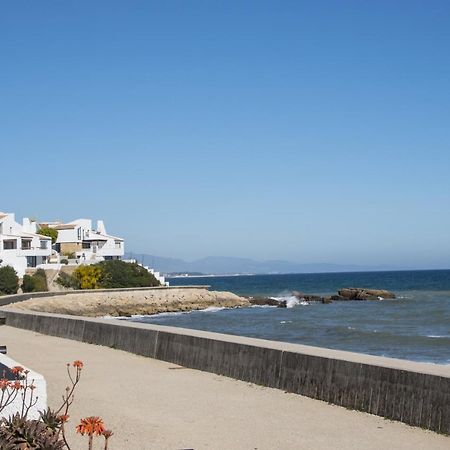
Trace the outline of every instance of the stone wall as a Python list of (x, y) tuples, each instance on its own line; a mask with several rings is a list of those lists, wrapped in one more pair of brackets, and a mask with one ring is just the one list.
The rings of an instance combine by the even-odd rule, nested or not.
[(60, 254), (64, 256), (70, 255), (79, 251), (82, 251), (82, 247), (81, 243), (73, 242), (64, 242), (60, 243)]
[(9, 309), (4, 311), (7, 325), (93, 344), (102, 345), (173, 363), (303, 395), (353, 409), (370, 413), (442, 433), (450, 433), (450, 373), (449, 366), (432, 365), (285, 343), (169, 327), (110, 320), (26, 312)]

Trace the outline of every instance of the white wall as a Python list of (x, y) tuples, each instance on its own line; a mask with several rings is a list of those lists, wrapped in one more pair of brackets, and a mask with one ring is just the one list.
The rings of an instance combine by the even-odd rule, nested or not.
[[(40, 416), (39, 411), (43, 411), (47, 409), (47, 391), (45, 378), (40, 374), (28, 368), (24, 367), (26, 369), (30, 370), (28, 377), (29, 381), (34, 380), (35, 389), (33, 394), (34, 398), (37, 398), (37, 402), (35, 406), (31, 408), (27, 417), (29, 419), (39, 419)], [(3, 417), (8, 417), (18, 412), (20, 412), (22, 404), (22, 398), (19, 392), (19, 394), (12, 403), (2, 410), (1, 415)], [(9, 368), (23, 365), (3, 354), (0, 354), (0, 362)], [(26, 400), (30, 398), (30, 392), (28, 389), (26, 397)]]
[[(1, 226), (0, 243), (0, 266), (5, 266), (10, 265), (15, 269), (19, 277), (23, 277), (27, 266), (27, 257), (36, 257), (36, 263), (40, 264), (51, 255), (52, 250), (51, 243), (51, 239), (46, 237), (32, 234), (32, 230), (37, 226), (28, 219), (24, 219), (23, 224), (16, 223), (14, 213), (8, 213), (7, 217), (0, 219)], [(4, 240), (14, 240), (16, 243), (16, 249), (4, 249)], [(29, 249), (22, 249), (22, 239), (26, 239), (31, 241)], [(41, 248), (41, 242), (46, 242), (46, 248)]]

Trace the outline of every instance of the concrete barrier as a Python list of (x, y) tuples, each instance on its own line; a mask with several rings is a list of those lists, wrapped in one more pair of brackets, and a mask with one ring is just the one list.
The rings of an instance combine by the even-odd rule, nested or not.
[(443, 433), (450, 434), (450, 366), (428, 364), (286, 343), (177, 328), (107, 319), (96, 319), (20, 311), (8, 308), (3, 310), (7, 325), (88, 343), (102, 345), (169, 362), (307, 396), (313, 398)]

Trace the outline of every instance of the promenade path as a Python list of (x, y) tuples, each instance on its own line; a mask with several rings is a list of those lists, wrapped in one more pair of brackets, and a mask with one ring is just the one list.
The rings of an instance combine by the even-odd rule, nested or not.
[[(0, 343), (7, 345), (10, 357), (44, 375), (48, 385), (49, 405), (57, 406), (66, 386), (65, 363), (81, 358), (85, 366), (68, 425), (74, 450), (87, 449), (87, 439), (77, 435), (72, 431), (80, 417), (100, 415), (115, 434), (110, 441), (110, 450), (147, 449), (205, 449), (256, 450), (387, 449), (450, 450), (450, 438), (371, 415), (350, 410), (279, 390), (262, 387), (205, 372), (198, 371), (104, 347), (43, 335), (34, 332), (2, 326), (0, 330)], [(99, 438), (94, 448), (103, 448)]]

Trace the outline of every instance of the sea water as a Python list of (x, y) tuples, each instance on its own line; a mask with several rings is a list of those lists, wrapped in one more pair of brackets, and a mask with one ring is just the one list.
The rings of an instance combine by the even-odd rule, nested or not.
[[(445, 364), (450, 364), (450, 270), (435, 271), (417, 271), (305, 274), (180, 278), (169, 279), (171, 285), (210, 285), (212, 290), (230, 291), (240, 295), (263, 295), (287, 300), (288, 308), (264, 307), (253, 307), (230, 309), (213, 308), (187, 313), (136, 317), (129, 320), (268, 339), (412, 360)], [(398, 298), (391, 300), (334, 302), (330, 304), (313, 303), (303, 305), (291, 295), (294, 290), (310, 294), (332, 294), (342, 287), (360, 287), (392, 290)]]

